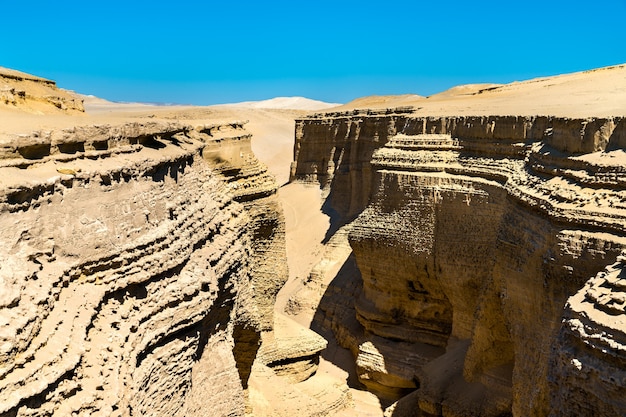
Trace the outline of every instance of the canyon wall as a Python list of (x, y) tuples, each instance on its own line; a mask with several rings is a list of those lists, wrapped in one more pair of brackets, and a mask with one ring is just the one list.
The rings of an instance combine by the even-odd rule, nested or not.
[(177, 123), (155, 122), (100, 125), (3, 137), (0, 141), (0, 416), (140, 415), (153, 416), (245, 415), (247, 404), (246, 387), (262, 334), (272, 331), (274, 296), (287, 277), (284, 244), (284, 221), (275, 199), (276, 183), (250, 151), (250, 136), (239, 122), (192, 127)]
[(626, 247), (626, 120), (622, 118), (571, 119), (546, 117), (417, 117), (408, 108), (391, 110), (320, 114), (297, 121), (292, 181), (318, 182), (327, 192), (326, 209), (347, 234), (353, 254), (322, 297), (316, 323), (322, 328), (332, 329), (338, 341), (353, 352), (359, 381), (382, 397), (396, 402), (386, 410), (388, 415), (492, 416), (507, 415), (621, 415), (625, 409), (626, 383), (622, 375), (625, 357), (624, 338), (623, 258), (615, 263)]

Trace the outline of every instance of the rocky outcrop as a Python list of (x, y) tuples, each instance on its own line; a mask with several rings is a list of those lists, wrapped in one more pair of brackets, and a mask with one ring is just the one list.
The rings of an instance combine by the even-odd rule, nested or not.
[[(586, 321), (584, 325), (575, 324), (578, 309), (565, 308), (568, 298), (577, 296), (588, 279), (615, 261), (626, 244), (626, 209), (624, 156), (626, 125), (624, 118), (567, 119), (551, 117), (416, 117), (407, 108), (380, 112), (362, 111), (314, 116), (297, 122), (292, 180), (316, 181), (327, 190), (326, 209), (346, 225), (357, 271), (349, 275), (339, 273), (321, 300), (318, 323), (333, 330), (339, 342), (352, 350), (360, 382), (383, 397), (400, 400), (387, 414), (407, 415), (417, 409), (425, 415), (465, 416), (472, 415), (593, 415), (592, 410), (624, 410), (619, 400), (626, 392), (621, 378), (606, 378), (622, 355), (618, 332), (604, 331), (605, 321)], [(587, 373), (606, 382), (606, 387), (593, 391), (596, 402), (586, 409), (563, 397), (578, 395), (590, 381), (574, 364), (596, 369)], [(605, 333), (612, 334), (604, 344), (579, 358), (579, 351)]]
[[(249, 226), (252, 233), (250, 260), (250, 279), (253, 290), (253, 305), (258, 313), (258, 330), (262, 331), (260, 340), (255, 328), (247, 330), (247, 348), (238, 350), (238, 354), (246, 359), (246, 363), (257, 361), (292, 383), (305, 381), (317, 371), (320, 353), (326, 346), (325, 340), (312, 331), (273, 313), (277, 294), (288, 278), (285, 242), (285, 224), (280, 203), (276, 195), (277, 185), (273, 178), (256, 158), (251, 149), (251, 134), (240, 134), (245, 122), (232, 122), (231, 124), (204, 126), (198, 129), (201, 134), (212, 138), (203, 149), (203, 157), (225, 181), (234, 200), (242, 205), (250, 218)], [(246, 368), (244, 380), (249, 376), (250, 368)], [(259, 343), (262, 347), (257, 351)]]
[(257, 360), (274, 370), (277, 375), (283, 376), (292, 382), (297, 383), (309, 379), (317, 370), (319, 362), (319, 353), (327, 347), (327, 342), (319, 335), (283, 316), (277, 315), (275, 319), (275, 332), (265, 334), (262, 345), (259, 350)]
[(558, 415), (557, 410), (569, 409), (573, 415), (621, 415), (626, 409), (626, 398), (624, 394), (626, 387), (626, 313), (626, 256), (621, 255), (615, 264), (611, 265), (588, 281), (582, 289), (568, 299), (565, 316), (555, 348), (555, 356), (550, 375), (555, 388), (551, 398), (552, 415)]
[(56, 111), (71, 112), (84, 112), (82, 99), (67, 91), (59, 89), (54, 81), (24, 73), (19, 71), (0, 67), (0, 106), (19, 109), (34, 112), (52, 112)]
[(364, 209), (372, 192), (373, 173), (370, 162), (373, 151), (383, 145), (396, 130), (396, 125), (406, 124), (407, 116), (400, 110), (390, 111), (388, 115), (375, 112), (364, 113), (364, 117), (352, 117), (356, 112), (329, 114), (327, 118), (323, 115), (313, 116), (305, 121), (296, 121), (296, 135), (294, 149), (294, 161), (291, 168), (291, 180), (310, 181), (317, 181), (330, 192), (328, 200), (332, 209), (338, 211), (342, 217), (352, 218)]
[(249, 136), (240, 122), (194, 128), (176, 123), (151, 122), (83, 127), (2, 138), (0, 166), (0, 323), (0, 416), (138, 415), (167, 416), (204, 416), (209, 406), (213, 415), (245, 415), (247, 383), (263, 332), (272, 329), (272, 298), (286, 277), (284, 268), (270, 269), (268, 265), (285, 263), (282, 216), (272, 199), (277, 185), (249, 151)]
[(260, 312), (262, 330), (271, 330), (273, 322), (273, 311), (276, 295), (288, 277), (285, 243), (285, 229), (282, 209), (276, 195), (277, 185), (272, 175), (266, 171), (266, 167), (257, 160), (251, 149), (251, 134), (240, 134), (245, 122), (234, 122), (228, 125), (205, 126), (199, 129), (200, 133), (211, 138), (203, 150), (203, 157), (224, 179), (235, 201), (243, 205), (251, 219), (253, 257), (251, 261), (252, 269), (252, 283), (255, 290), (255, 303)]

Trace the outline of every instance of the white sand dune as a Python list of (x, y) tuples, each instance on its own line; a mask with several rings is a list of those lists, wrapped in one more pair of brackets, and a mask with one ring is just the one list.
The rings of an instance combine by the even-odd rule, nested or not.
[(259, 101), (250, 101), (220, 105), (222, 106), (246, 108), (267, 109), (282, 109), (305, 110), (322, 110), (334, 107), (341, 106), (337, 103), (331, 103), (310, 99), (303, 97), (296, 96), (294, 97), (276, 97), (271, 99)]

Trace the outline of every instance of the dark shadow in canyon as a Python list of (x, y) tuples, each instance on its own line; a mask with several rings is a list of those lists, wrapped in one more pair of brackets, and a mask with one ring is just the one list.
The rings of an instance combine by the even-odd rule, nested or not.
[(328, 228), (322, 241), (323, 244), (327, 244), (337, 231), (343, 226), (349, 223), (352, 220), (344, 219), (338, 211), (333, 208), (331, 201), (331, 197), (329, 195), (324, 201), (321, 208), (322, 213), (329, 217), (330, 224)]
[[(311, 329), (326, 339), (328, 343), (327, 347), (321, 352), (321, 357), (344, 371), (348, 374), (347, 385), (351, 388), (363, 391), (369, 391), (359, 380), (356, 370), (356, 358), (349, 348), (342, 346), (335, 336), (335, 332), (340, 333), (349, 333), (351, 336), (361, 334), (365, 331), (357, 319), (354, 302), (362, 287), (361, 275), (357, 265), (355, 255), (351, 254), (346, 260), (330, 283), (321, 299), (311, 324)], [(394, 402), (391, 400), (377, 396), (383, 410)], [(352, 348), (358, 348), (357, 344)]]

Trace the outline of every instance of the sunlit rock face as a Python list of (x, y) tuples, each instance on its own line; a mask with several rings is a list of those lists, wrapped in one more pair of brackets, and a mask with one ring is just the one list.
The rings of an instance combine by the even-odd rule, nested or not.
[[(138, 415), (153, 416), (188, 416), (211, 415), (245, 415), (247, 381), (259, 347), (261, 331), (271, 331), (273, 297), (286, 278), (282, 214), (273, 200), (276, 184), (250, 152), (250, 136), (240, 123), (193, 127), (173, 123), (151, 122), (109, 126), (89, 126), (3, 138), (0, 147), (0, 283), (0, 416)], [(269, 274), (267, 264), (284, 265)]]
[(621, 415), (626, 408), (626, 398), (623, 394), (626, 383), (625, 363), (626, 359), (626, 325), (625, 321), (626, 289), (626, 254), (622, 254), (616, 263), (608, 266), (588, 281), (583, 288), (569, 298), (566, 307), (566, 312), (555, 349), (554, 363), (550, 373), (550, 380), (558, 389), (553, 391), (551, 399), (552, 414), (557, 415), (559, 410), (568, 409), (578, 415)]
[(58, 88), (55, 81), (7, 68), (0, 67), (0, 109), (15, 109), (36, 114), (48, 113), (57, 114), (78, 114), (84, 112), (83, 99), (69, 91)]
[[(624, 410), (620, 400), (626, 392), (622, 378), (608, 378), (623, 354), (619, 344), (621, 331), (604, 330), (605, 317), (579, 322), (591, 305), (620, 318), (619, 285), (610, 281), (612, 301), (604, 303), (587, 281), (613, 262), (626, 246), (626, 170), (622, 164), (626, 140), (626, 122), (622, 119), (567, 119), (548, 117), (416, 117), (407, 108), (378, 112), (368, 111), (317, 115), (298, 121), (292, 179), (318, 182), (327, 192), (326, 210), (345, 224), (358, 270), (349, 278), (342, 276), (331, 284), (323, 304), (325, 327), (332, 328), (338, 341), (352, 350), (360, 382), (383, 397), (400, 400), (387, 412), (401, 416), (418, 409), (426, 415), (595, 415), (593, 410)], [(566, 400), (582, 392), (593, 393), (594, 402)], [(591, 344), (595, 334), (611, 334), (601, 348)], [(593, 377), (603, 381), (602, 388), (594, 388)], [(350, 301), (332, 295), (342, 291)], [(598, 306), (611, 304), (610, 313)]]

